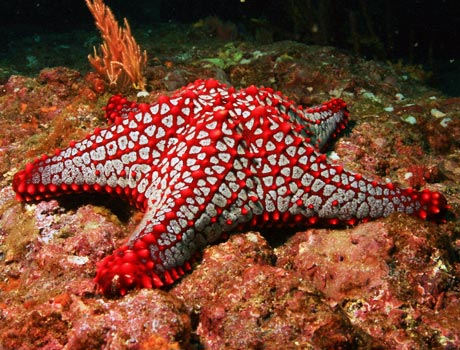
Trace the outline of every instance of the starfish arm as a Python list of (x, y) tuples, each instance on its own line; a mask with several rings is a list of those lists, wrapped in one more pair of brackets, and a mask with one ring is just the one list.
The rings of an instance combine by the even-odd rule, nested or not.
[(139, 185), (149, 172), (154, 164), (147, 164), (139, 161), (139, 156), (137, 150), (139, 146), (139, 133), (129, 129), (130, 119), (123, 119), (121, 123), (102, 130), (98, 129), (92, 135), (88, 135), (82, 142), (71, 142), (69, 147), (63, 150), (56, 150), (55, 155), (51, 156), (45, 155), (26, 165), (25, 169), (15, 174), (13, 181), (13, 187), (17, 194), (18, 199), (27, 201), (53, 197), (68, 193), (91, 192), (105, 192), (127, 198), (133, 204), (141, 208), (144, 206), (144, 198), (140, 195)]
[[(341, 166), (330, 164), (324, 155), (320, 155), (310, 148), (306, 147), (305, 152), (294, 167), (297, 172), (293, 177), (297, 177), (290, 184), (291, 188), (296, 190), (290, 199), (289, 212), (297, 222), (302, 221), (308, 224), (314, 224), (319, 221), (334, 225), (339, 223), (354, 224), (358, 222), (387, 216), (394, 212), (401, 212), (424, 219), (437, 220), (443, 218), (447, 207), (445, 198), (439, 193), (426, 190), (419, 192), (409, 188), (403, 189), (399, 188), (392, 183), (380, 183), (374, 180), (366, 178), (359, 174), (344, 170)], [(299, 220), (299, 215), (303, 216), (307, 220)]]
[(59, 196), (63, 194), (85, 192), (105, 192), (125, 198), (132, 204), (143, 210), (146, 205), (144, 193), (151, 173), (159, 168), (163, 160), (162, 155), (175, 141), (179, 127), (189, 124), (191, 110), (197, 95), (184, 88), (178, 92), (178, 96), (188, 97), (188, 102), (180, 106), (182, 110), (178, 106), (180, 99), (174, 101), (163, 95), (154, 105), (138, 104), (128, 101), (119, 95), (112, 96), (105, 107), (106, 117), (112, 124), (109, 128), (97, 129), (80, 142), (71, 141), (69, 147), (63, 150), (56, 149), (53, 156), (44, 155), (27, 164), (25, 169), (15, 174), (12, 184), (19, 200), (30, 201)]
[[(265, 110), (257, 128), (262, 128), (263, 132), (254, 131), (251, 135), (256, 134), (261, 136), (255, 138), (242, 131), (245, 148), (252, 151), (245, 154), (251, 171), (249, 177), (258, 201), (262, 207), (262, 214), (252, 218), (252, 225), (259, 226), (277, 225), (277, 223), (306, 226), (322, 222), (329, 224), (354, 224), (358, 222), (387, 216), (396, 211), (435, 221), (442, 221), (448, 208), (445, 198), (441, 193), (424, 190), (419, 192), (410, 188), (401, 189), (391, 183), (380, 183), (344, 169), (342, 166), (329, 163), (325, 154), (318, 153), (314, 147), (307, 143), (291, 129), (285, 127), (278, 121), (284, 117), (272, 110)], [(240, 155), (239, 159), (240, 163), (244, 157)]]
[(194, 235), (194, 231), (186, 226), (191, 226), (191, 222), (184, 217), (183, 213), (172, 211), (177, 207), (181, 207), (179, 203), (173, 201), (171, 196), (163, 198), (164, 205), (156, 208), (148, 208), (143, 219), (134, 232), (127, 244), (116, 249), (112, 254), (107, 256), (99, 263), (95, 280), (99, 291), (105, 294), (119, 294), (123, 295), (129, 290), (135, 288), (157, 288), (170, 284), (184, 274), (184, 270), (190, 269), (189, 261), (197, 250), (202, 248), (195, 240), (191, 239)]
[[(242, 202), (248, 197), (241, 191), (232, 192), (229, 187), (236, 189), (237, 183), (233, 171), (228, 168), (218, 169), (207, 163), (204, 167), (196, 168), (193, 174), (183, 168), (182, 171), (154, 182), (158, 184), (156, 189), (147, 189), (149, 204), (143, 219), (134, 232), (127, 244), (117, 249), (99, 263), (95, 280), (99, 291), (105, 294), (124, 294), (129, 290), (135, 288), (158, 288), (172, 283), (185, 273), (183, 271), (190, 269), (190, 261), (196, 253), (208, 244), (215, 242), (223, 232), (230, 231), (240, 224), (245, 224), (253, 215), (242, 208)], [(232, 184), (231, 179), (235, 180)]]
[(158, 288), (171, 284), (183, 275), (185, 271), (190, 269), (190, 261), (194, 258), (195, 254), (207, 245), (216, 241), (221, 235), (223, 231), (229, 231), (235, 226), (224, 220), (225, 212), (217, 216), (215, 209), (209, 206), (204, 212), (200, 212), (194, 196), (186, 196), (187, 189), (182, 189), (180, 199), (172, 200), (173, 196), (168, 197), (164, 206), (157, 209), (148, 209), (143, 219), (131, 237), (128, 243), (115, 250), (112, 254), (107, 256), (99, 263), (95, 280), (99, 291), (105, 294), (125, 294), (128, 290), (136, 288)]
[(316, 106), (308, 107), (304, 107), (297, 105), (291, 100), (280, 92), (269, 88), (257, 88), (253, 86), (241, 91), (238, 98), (242, 100), (246, 100), (249, 106), (253, 102), (251, 98), (248, 101), (248, 96), (252, 96), (258, 104), (275, 109), (283, 116), (282, 121), (290, 124), (295, 134), (303, 138), (305, 142), (313, 146), (317, 150), (322, 150), (332, 141), (346, 128), (349, 120), (349, 113), (345, 102), (339, 98), (335, 98)]
[(304, 118), (299, 124), (304, 128), (301, 128), (300, 135), (312, 135), (305, 140), (305, 141), (315, 147), (315, 149), (319, 151), (324, 149), (330, 143), (335, 140), (340, 133), (346, 128), (349, 120), (349, 113), (347, 109), (346, 104), (343, 100), (336, 98), (324, 103), (320, 106), (316, 106), (305, 109), (297, 108), (298, 113)]
[[(346, 170), (342, 167), (328, 163), (325, 154), (320, 154), (290, 123), (286, 123), (286, 114), (284, 109), (258, 105), (248, 115), (243, 112), (237, 118), (241, 130), (243, 151), (238, 153), (238, 160), (249, 172), (240, 171), (235, 174), (238, 179), (246, 178), (246, 187), (256, 194), (258, 204), (262, 207), (262, 214), (254, 213), (252, 225), (273, 225), (280, 222), (299, 225), (312, 224), (321, 221), (331, 224), (345, 223), (349, 224), (389, 215), (394, 211), (403, 212), (423, 219), (442, 220), (448, 207), (442, 194), (426, 190), (419, 192), (412, 189), (400, 189), (391, 183), (383, 184)], [(336, 108), (337, 112), (344, 111), (339, 103)], [(233, 168), (238, 170), (238, 164), (234, 163)], [(244, 105), (250, 105), (250, 101), (246, 101)]]

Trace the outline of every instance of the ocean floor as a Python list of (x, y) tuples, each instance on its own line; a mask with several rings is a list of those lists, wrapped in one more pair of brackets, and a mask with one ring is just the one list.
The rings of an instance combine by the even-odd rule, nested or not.
[[(350, 227), (307, 227), (296, 230), (281, 227), (265, 232), (240, 232), (206, 249), (183, 279), (163, 290), (131, 290), (123, 297), (109, 298), (97, 293), (94, 282), (96, 263), (126, 241), (143, 214), (107, 196), (77, 195), (24, 204), (15, 200), (12, 184), (13, 175), (33, 160), (107, 125), (102, 108), (117, 90), (92, 71), (86, 57), (100, 40), (84, 32), (74, 33), (76, 45), (68, 45), (63, 36), (30, 37), (19, 42), (0, 58), (0, 349), (408, 349), (455, 349), (460, 347), (460, 147), (460, 97), (448, 97), (427, 85), (429, 74), (418, 67), (364, 60), (332, 47), (309, 46), (291, 41), (260, 44), (245, 40), (230, 28), (226, 31), (214, 23), (203, 22), (190, 26), (169, 24), (150, 30), (133, 30), (139, 44), (148, 51), (147, 96), (137, 97), (137, 91), (123, 91), (129, 99), (151, 102), (197, 79), (214, 78), (237, 88), (253, 85), (273, 87), (303, 106), (315, 105), (337, 96), (347, 101), (352, 121), (339, 139), (327, 149), (330, 161), (380, 181), (390, 180), (403, 187), (426, 188), (444, 193), (451, 208), (444, 223), (436, 224), (400, 214)], [(33, 40), (33, 49), (28, 52), (27, 40)]]

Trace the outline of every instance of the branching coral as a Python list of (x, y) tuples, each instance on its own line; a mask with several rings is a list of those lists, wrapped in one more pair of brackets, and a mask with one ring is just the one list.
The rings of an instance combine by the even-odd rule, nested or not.
[(100, 57), (95, 47), (94, 54), (88, 56), (89, 61), (98, 73), (107, 79), (110, 85), (123, 89), (133, 86), (137, 89), (144, 90), (145, 86), (143, 71), (147, 62), (147, 54), (145, 50), (142, 53), (132, 34), (128, 21), (124, 17), (124, 27), (120, 27), (109, 7), (104, 4), (102, 0), (85, 0), (88, 7), (95, 19), (96, 26), (102, 34), (103, 42), (100, 47), (101, 55)]

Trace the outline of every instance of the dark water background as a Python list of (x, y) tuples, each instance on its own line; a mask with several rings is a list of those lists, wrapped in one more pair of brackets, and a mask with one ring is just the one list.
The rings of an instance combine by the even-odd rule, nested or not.
[[(150, 40), (155, 40), (155, 30), (162, 24), (170, 24), (172, 29), (179, 31), (186, 27), (173, 24), (191, 24), (209, 16), (216, 16), (221, 20), (234, 26), (238, 36), (228, 40), (245, 40), (264, 43), (280, 40), (294, 40), (309, 44), (336, 46), (362, 57), (422, 66), (432, 74), (430, 83), (447, 95), (460, 96), (460, 2), (456, 0), (376, 0), (372, 1), (358, 0), (293, 0), (289, 1), (253, 0), (194, 1), (190, 0), (107, 0), (106, 4), (111, 8), (119, 21), (124, 17), (128, 19), (136, 36), (143, 31), (151, 32)], [(92, 46), (101, 42), (84, 0), (34, 0), (0, 1), (0, 80), (11, 73), (24, 74), (34, 74), (45, 66), (63, 65), (82, 70), (89, 69), (86, 58)]]

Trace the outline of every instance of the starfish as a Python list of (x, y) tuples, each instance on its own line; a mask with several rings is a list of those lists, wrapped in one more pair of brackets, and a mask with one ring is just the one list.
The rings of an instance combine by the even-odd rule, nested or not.
[(107, 294), (124, 294), (132, 288), (157, 288), (171, 284), (190, 269), (190, 262), (196, 252), (219, 239), (223, 233), (256, 227), (281, 226), (335, 225), (340, 224), (350, 225), (391, 214), (397, 211), (440, 222), (448, 206), (442, 194), (426, 190), (401, 189), (391, 183), (381, 183), (346, 170), (342, 166), (330, 164), (321, 151), (347, 124), (349, 114), (344, 100), (333, 99), (318, 106), (307, 108), (297, 106), (284, 95), (269, 88), (249, 87), (238, 91), (211, 79), (197, 81), (183, 88), (170, 97), (162, 95), (153, 105), (130, 102), (118, 95), (111, 97), (105, 109), (111, 126), (96, 130), (80, 142), (72, 141), (67, 149), (55, 151), (53, 156), (42, 155), (14, 176), (13, 186), (19, 200), (27, 201), (40, 200), (74, 192), (104, 192), (125, 199), (146, 213), (127, 243), (99, 262), (95, 279), (98, 291)]

